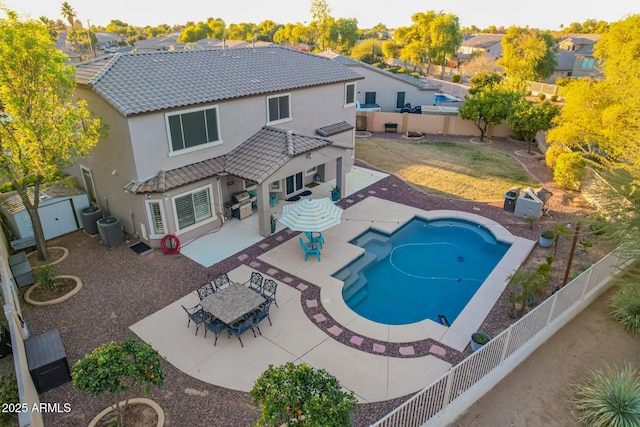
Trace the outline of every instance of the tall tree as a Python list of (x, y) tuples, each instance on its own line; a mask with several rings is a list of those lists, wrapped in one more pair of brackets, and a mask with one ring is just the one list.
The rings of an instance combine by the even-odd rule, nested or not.
[(543, 81), (552, 75), (557, 65), (557, 46), (551, 34), (547, 32), (538, 32), (525, 28), (512, 26), (507, 31), (501, 42), (503, 50), (502, 56), (498, 62), (503, 67), (508, 77), (524, 80), (537, 81)]
[(441, 66), (441, 79), (444, 79), (444, 72), (447, 60), (453, 56), (462, 42), (458, 17), (452, 14), (439, 14), (432, 20), (429, 28), (431, 45), (429, 51), (429, 57), (431, 58)]
[(69, 22), (69, 35), (74, 42), (75, 48), (76, 53), (80, 53), (78, 38), (75, 28), (75, 19), (77, 14), (71, 5), (67, 2), (63, 2), (61, 8), (61, 13), (64, 18)]
[(0, 98), (3, 108), (0, 118), (0, 175), (12, 183), (23, 203), (31, 219), (39, 260), (47, 260), (49, 256), (38, 211), (41, 185), (57, 172), (70, 165), (74, 160), (88, 152), (99, 140), (102, 128), (100, 119), (91, 117), (84, 101), (73, 102), (75, 86), (75, 67), (66, 64), (66, 55), (55, 49), (47, 29), (42, 23), (32, 20), (20, 21), (14, 11), (3, 9), (8, 17), (0, 20)]
[(383, 58), (381, 44), (379, 40), (373, 38), (364, 40), (356, 46), (354, 48), (351, 53), (351, 57), (360, 61), (370, 64), (374, 64), (382, 61)]

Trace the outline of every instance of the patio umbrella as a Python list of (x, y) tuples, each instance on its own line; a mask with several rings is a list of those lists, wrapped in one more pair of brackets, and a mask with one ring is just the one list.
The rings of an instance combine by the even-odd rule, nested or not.
[(320, 232), (336, 225), (340, 223), (343, 209), (337, 206), (327, 197), (322, 199), (306, 199), (296, 203), (284, 206), (282, 215), (279, 219), (280, 223), (294, 231)]

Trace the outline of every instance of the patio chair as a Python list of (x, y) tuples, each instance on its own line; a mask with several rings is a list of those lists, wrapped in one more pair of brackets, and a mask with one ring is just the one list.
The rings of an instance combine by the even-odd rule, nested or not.
[(252, 272), (250, 280), (247, 282), (249, 289), (251, 289), (258, 293), (262, 293), (263, 277), (260, 273), (256, 272)]
[(317, 256), (318, 261), (320, 262), (321, 256), (320, 254), (320, 250), (316, 248), (314, 249), (310, 249), (305, 243), (302, 238), (301, 236), (299, 239), (300, 244), (303, 249), (305, 253), (305, 261), (311, 256)]
[(241, 339), (241, 335), (248, 330), (251, 330), (255, 338), (256, 336), (255, 332), (253, 328), (254, 324), (253, 318), (250, 316), (245, 316), (240, 320), (233, 324), (227, 325), (227, 329), (228, 333), (236, 336), (240, 342), (242, 347), (244, 347)]
[(196, 290), (199, 298), (201, 301), (208, 296), (214, 293), (216, 289), (215, 289), (213, 284), (210, 282), (202, 285)]
[(206, 340), (207, 331), (211, 331), (214, 335), (215, 339), (214, 340), (214, 346), (216, 346), (219, 335), (227, 329), (227, 325), (220, 320), (212, 316), (205, 313), (205, 319), (204, 323), (205, 327), (205, 333), (204, 337)]
[(273, 301), (267, 300), (267, 302), (261, 305), (260, 308), (253, 312), (253, 321), (260, 335), (262, 335), (261, 331), (259, 327), (259, 322), (267, 318), (271, 326), (272, 324), (269, 314), (270, 305)]
[(213, 282), (215, 286), (217, 289), (221, 289), (227, 287), (232, 284), (227, 274), (228, 273), (222, 273), (214, 278)]
[(308, 240), (309, 240), (308, 245), (313, 245), (318, 246), (321, 250), (323, 247), (324, 240), (322, 235), (320, 232), (319, 236), (313, 236), (313, 232), (304, 232), (304, 233)]
[(274, 302), (277, 307), (276, 297), (277, 283), (271, 279), (265, 279), (263, 283), (262, 290), (262, 296), (269, 302)]
[(196, 330), (195, 335), (197, 335), (199, 327), (205, 322), (206, 314), (203, 308), (199, 304), (191, 308), (187, 308), (183, 305), (180, 306), (184, 309), (188, 316), (188, 329), (192, 320), (196, 325)]
[(278, 198), (278, 193), (274, 192), (270, 192), (269, 195), (269, 199), (270, 207), (274, 207), (275, 205), (278, 201), (279, 197)]

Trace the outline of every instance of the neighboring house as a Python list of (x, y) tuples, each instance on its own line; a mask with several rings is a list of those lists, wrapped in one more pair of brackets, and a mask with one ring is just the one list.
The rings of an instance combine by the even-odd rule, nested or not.
[(593, 55), (593, 48), (602, 35), (600, 34), (569, 34), (558, 43), (559, 50), (572, 51), (575, 55), (574, 62), (571, 73), (571, 77), (592, 77), (597, 78), (603, 76), (599, 68), (598, 60)]
[(438, 89), (421, 80), (405, 74), (395, 74), (354, 59), (339, 54), (331, 51), (326, 51), (319, 54), (345, 66), (364, 77), (364, 80), (359, 83), (356, 98), (364, 109), (377, 108), (384, 112), (399, 112), (405, 104), (409, 103), (413, 106), (434, 104), (434, 94)]
[(117, 47), (125, 43), (125, 39), (114, 33), (104, 32), (96, 32), (95, 34), (97, 39), (97, 43), (95, 48), (99, 50), (103, 50), (106, 48)]
[(270, 197), (286, 198), (302, 192), (310, 181), (336, 179), (337, 185), (344, 189), (345, 175), (353, 163), (356, 82), (361, 76), (337, 63), (322, 57), (277, 46), (270, 47), (119, 54), (79, 64), (77, 68), (78, 85), (76, 97), (87, 101), (90, 109), (109, 125), (108, 136), (70, 170), (86, 190), (92, 202), (121, 220), (127, 232), (157, 248), (165, 234), (175, 234), (183, 243), (221, 227), (225, 216), (242, 218), (254, 212), (233, 208), (233, 196), (247, 189), (255, 194), (260, 235), (270, 235)]
[(494, 59), (499, 58), (502, 54), (503, 49), (501, 44), (504, 34), (476, 34), (463, 41), (458, 49), (457, 59), (461, 62), (468, 61), (475, 55), (486, 53), (489, 58)]
[(556, 79), (561, 78), (565, 78), (573, 76), (574, 65), (576, 60), (576, 55), (574, 51), (565, 50), (559, 49), (556, 55), (557, 63), (556, 69), (550, 78), (545, 81), (547, 83), (555, 83)]
[(160, 37), (156, 37), (145, 39), (139, 40), (134, 43), (134, 50), (138, 52), (144, 52), (163, 51), (170, 50), (170, 48), (178, 43), (177, 41), (181, 33), (174, 33), (169, 35)]

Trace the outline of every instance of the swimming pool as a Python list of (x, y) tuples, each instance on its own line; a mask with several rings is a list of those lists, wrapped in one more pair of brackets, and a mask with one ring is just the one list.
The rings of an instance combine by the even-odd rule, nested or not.
[(447, 218), (428, 220), (416, 217), (390, 236), (371, 229), (349, 242), (365, 249), (364, 254), (332, 276), (344, 282), (342, 295), (348, 307), (363, 317), (383, 324), (398, 325), (413, 323), (426, 319), (438, 321), (439, 315), (444, 315), (451, 325), (510, 247), (510, 244), (498, 241), (486, 228), (472, 221)]

